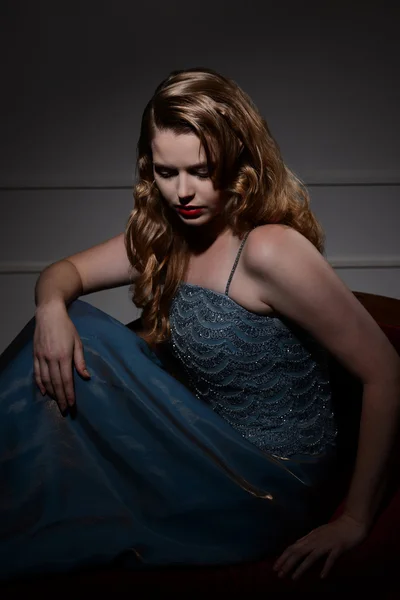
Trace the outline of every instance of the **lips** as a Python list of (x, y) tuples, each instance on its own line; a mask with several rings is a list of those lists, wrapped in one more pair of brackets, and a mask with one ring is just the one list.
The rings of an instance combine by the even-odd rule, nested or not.
[(191, 210), (198, 210), (204, 207), (196, 206), (178, 206), (177, 209), (180, 210), (190, 211)]
[(179, 214), (183, 217), (189, 219), (195, 218), (203, 213), (204, 208), (203, 207), (199, 207), (195, 206), (197, 207), (179, 207), (176, 209)]

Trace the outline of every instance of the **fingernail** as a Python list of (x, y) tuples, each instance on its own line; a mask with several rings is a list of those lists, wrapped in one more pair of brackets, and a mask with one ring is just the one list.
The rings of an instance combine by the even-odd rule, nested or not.
[(88, 371), (86, 370), (88, 369), (84, 369), (84, 374), (89, 377), (90, 377), (90, 375)]

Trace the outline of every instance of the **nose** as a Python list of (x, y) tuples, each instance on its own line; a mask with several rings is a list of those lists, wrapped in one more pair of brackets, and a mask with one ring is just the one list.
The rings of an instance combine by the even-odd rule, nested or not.
[(194, 195), (194, 191), (186, 174), (180, 174), (178, 178), (177, 185), (177, 194), (180, 200), (189, 199)]

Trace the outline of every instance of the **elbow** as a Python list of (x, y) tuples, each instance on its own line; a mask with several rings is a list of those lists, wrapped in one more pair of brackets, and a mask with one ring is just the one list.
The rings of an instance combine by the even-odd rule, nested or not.
[(85, 293), (85, 288), (82, 275), (75, 263), (69, 259), (66, 258), (59, 262), (66, 263), (71, 267), (73, 268), (79, 284), (79, 295), (84, 295)]

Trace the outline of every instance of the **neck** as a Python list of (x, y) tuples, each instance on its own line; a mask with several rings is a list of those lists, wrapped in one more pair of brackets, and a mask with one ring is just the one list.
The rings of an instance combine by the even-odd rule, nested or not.
[(187, 237), (190, 250), (195, 254), (201, 254), (207, 250), (216, 243), (219, 239), (224, 238), (229, 234), (230, 230), (225, 221), (219, 220), (217, 216), (209, 223), (203, 226), (196, 228), (190, 228), (190, 230)]

